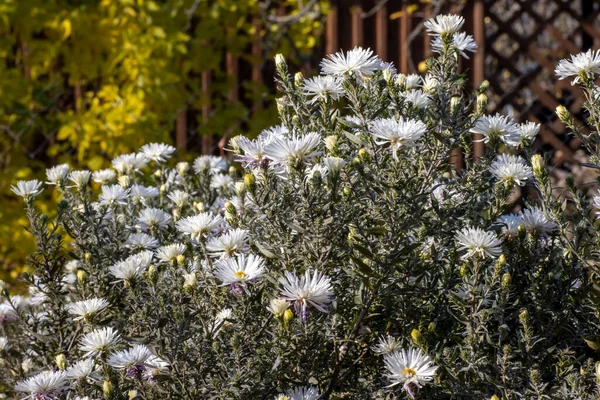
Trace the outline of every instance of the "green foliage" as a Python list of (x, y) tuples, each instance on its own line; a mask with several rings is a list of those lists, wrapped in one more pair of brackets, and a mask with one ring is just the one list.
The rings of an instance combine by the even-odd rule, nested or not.
[[(117, 154), (129, 152), (148, 141), (170, 142), (178, 110), (186, 108), (191, 119), (197, 117), (198, 135), (219, 135), (241, 126), (252, 135), (276, 121), (276, 114), (265, 85), (257, 81), (243, 84), (245, 97), (235, 101), (228, 100), (227, 95), (233, 85), (240, 85), (223, 68), (225, 52), (229, 52), (243, 63), (261, 65), (279, 51), (297, 58), (307, 56), (317, 42), (327, 1), (320, 1), (310, 10), (299, 10), (299, 1), (219, 0), (205, 1), (183, 0), (112, 0), (90, 1), (56, 0), (8, 0), (0, 3), (0, 79), (0, 192), (4, 194), (0, 202), (0, 259), (3, 266), (17, 272), (26, 254), (32, 250), (29, 237), (20, 234), (23, 222), (14, 211), (18, 203), (6, 194), (15, 179), (42, 177), (46, 162), (67, 162), (95, 169), (102, 167)], [(203, 96), (200, 76), (203, 71), (212, 71), (210, 94)], [(279, 23), (273, 18), (278, 10), (297, 18), (286, 24)], [(201, 107), (211, 101), (211, 114), (208, 121), (202, 121)], [(261, 42), (261, 56), (252, 56), (249, 51), (254, 42)], [(256, 105), (261, 98), (264, 108), (255, 109), (245, 104)]]

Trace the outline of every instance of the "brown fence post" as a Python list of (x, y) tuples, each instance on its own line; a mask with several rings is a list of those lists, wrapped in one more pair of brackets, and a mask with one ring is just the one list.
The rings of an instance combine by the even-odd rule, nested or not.
[(187, 111), (186, 107), (180, 107), (177, 112), (178, 112), (176, 120), (176, 147), (181, 150), (187, 151)]
[[(203, 99), (202, 108), (202, 121), (205, 125), (207, 123), (210, 117), (211, 101), (210, 85), (211, 79), (211, 71), (207, 70), (202, 72), (201, 76), (202, 84), (202, 95)], [(208, 154), (212, 153), (213, 141), (213, 136), (209, 134), (202, 135), (202, 154)]]
[(336, 52), (339, 50), (338, 33), (338, 16), (339, 11), (337, 1), (331, 0), (330, 12), (327, 16), (326, 27), (326, 43), (325, 48), (327, 54), (331, 54)]
[(400, 72), (405, 74), (409, 72), (408, 47), (407, 41), (412, 29), (412, 22), (411, 17), (409, 14), (408, 5), (406, 1), (403, 1), (402, 8), (402, 14), (399, 23), (399, 48), (400, 46), (399, 68)]
[(376, 45), (376, 53), (381, 60), (387, 61), (387, 57), (388, 27), (388, 15), (386, 6), (382, 6), (376, 13), (375, 17), (376, 29), (375, 27)]
[[(475, 0), (473, 6), (473, 33), (474, 39), (478, 46), (478, 50), (473, 57), (473, 74), (472, 78), (474, 87), (478, 87), (485, 79), (485, 31), (484, 24), (485, 12), (483, 0)], [(476, 160), (482, 157), (484, 153), (484, 142), (475, 142), (473, 148), (474, 156)], [(478, 134), (473, 136), (475, 140), (479, 140), (483, 138)]]

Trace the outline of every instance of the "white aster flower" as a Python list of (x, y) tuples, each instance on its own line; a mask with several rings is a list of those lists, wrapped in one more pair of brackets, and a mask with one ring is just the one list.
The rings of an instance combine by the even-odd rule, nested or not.
[(0, 303), (0, 323), (6, 322), (13, 321), (18, 317), (18, 315), (16, 311), (12, 305), (5, 301), (6, 302)]
[(115, 369), (125, 369), (129, 370), (135, 367), (144, 367), (148, 359), (153, 356), (149, 349), (145, 345), (136, 344), (132, 348), (120, 351), (113, 354), (108, 358), (107, 363)]
[(284, 394), (277, 396), (276, 400), (316, 400), (320, 398), (320, 394), (318, 388), (314, 387), (297, 387), (289, 390)]
[(67, 306), (68, 312), (73, 315), (78, 316), (74, 320), (88, 319), (91, 316), (107, 308), (109, 305), (108, 301), (102, 298), (93, 298), (89, 299), (72, 303)]
[(156, 257), (163, 262), (173, 264), (177, 261), (178, 257), (184, 254), (186, 250), (186, 248), (183, 244), (179, 243), (175, 243), (165, 246), (161, 246), (156, 252)]
[(114, 206), (112, 205), (126, 205), (130, 193), (129, 189), (125, 189), (119, 185), (114, 184), (112, 185), (102, 185), (102, 193), (98, 196), (99, 204)]
[(411, 385), (414, 385), (419, 388), (433, 380), (438, 367), (432, 365), (432, 361), (430, 357), (425, 354), (419, 349), (408, 348), (401, 351), (397, 351), (384, 356), (384, 362), (388, 372), (385, 376), (393, 383), (388, 387), (392, 387), (401, 384), (411, 398), (414, 398)]
[(501, 247), (502, 241), (498, 239), (494, 233), (485, 231), (479, 228), (468, 227), (463, 229), (456, 234), (456, 239), (459, 245), (458, 250), (467, 250), (467, 253), (460, 258), (465, 259), (476, 256), (482, 257), (480, 258), (490, 257), (494, 258), (500, 255), (502, 251)]
[(462, 16), (454, 15), (439, 15), (434, 18), (432, 18), (424, 23), (424, 25), (429, 35), (434, 36), (448, 35), (452, 35), (460, 29), (464, 23), (464, 19)]
[(474, 126), (470, 130), (471, 133), (480, 134), (484, 136), (483, 141), (487, 144), (491, 138), (499, 138), (508, 145), (520, 141), (520, 136), (518, 132), (518, 127), (510, 117), (501, 115), (498, 113), (493, 116), (482, 116), (476, 121)]
[(213, 175), (210, 183), (210, 187), (214, 189), (226, 190), (232, 187), (233, 187), (233, 180), (230, 176), (222, 174), (216, 174), (214, 175)]
[(153, 253), (150, 251), (144, 251), (131, 256), (109, 267), (109, 273), (119, 280), (130, 283), (140, 276), (148, 267), (152, 260)]
[[(474, 40), (472, 36), (467, 34), (463, 32), (459, 32), (454, 34), (452, 38), (452, 45), (461, 56), (469, 60), (469, 58), (466, 52), (475, 53), (478, 47)], [(436, 36), (432, 41), (431, 45), (432, 51), (440, 53), (442, 52), (444, 47), (442, 38), (440, 36)]]
[(570, 77), (575, 77), (571, 84), (576, 84), (580, 82), (584, 79), (588, 79), (592, 80), (595, 78), (595, 74), (600, 74), (600, 51), (591, 49), (586, 52), (575, 55), (571, 55), (571, 59), (562, 59), (559, 63), (555, 71), (560, 80)]
[(403, 147), (412, 147), (416, 146), (418, 141), (423, 137), (427, 129), (425, 124), (419, 120), (405, 119), (400, 117), (399, 121), (393, 118), (378, 119), (372, 122), (370, 128), (370, 133), (374, 136), (376, 144), (381, 145), (389, 143), (391, 144), (393, 156), (398, 161), (398, 150)]
[(215, 215), (209, 212), (205, 212), (200, 214), (184, 218), (177, 222), (176, 226), (179, 232), (189, 235), (194, 240), (199, 240), (204, 237), (206, 237), (218, 228), (222, 224), (222, 219), (220, 215)]
[(143, 154), (137, 153), (131, 153), (129, 154), (121, 155), (117, 157), (112, 160), (112, 164), (115, 170), (116, 170), (121, 174), (128, 174), (132, 172), (138, 171), (146, 167), (149, 161), (149, 159)]
[(260, 257), (252, 254), (247, 256), (241, 254), (234, 258), (227, 258), (219, 260), (215, 264), (215, 277), (222, 282), (221, 286), (230, 285), (232, 291), (240, 293), (243, 290), (247, 292), (247, 284), (252, 283), (259, 279), (264, 275), (265, 271), (264, 260)]
[(416, 74), (410, 74), (405, 76), (403, 75), (398, 75), (398, 78), (402, 77), (403, 82), (406, 90), (410, 90), (418, 88), (422, 83), (422, 77)]
[(267, 309), (269, 311), (274, 315), (278, 317), (281, 317), (289, 307), (289, 303), (286, 300), (275, 298), (271, 300)]
[(73, 171), (69, 174), (68, 179), (72, 182), (74, 183), (74, 187), (81, 189), (88, 185), (91, 175), (91, 171), (81, 170), (79, 171)]
[(224, 308), (217, 314), (211, 328), (210, 327), (210, 332), (213, 337), (216, 337), (219, 332), (220, 332), (222, 328), (229, 326), (230, 324), (229, 320), (231, 320), (233, 316), (233, 311), (229, 308)]
[(36, 196), (42, 192), (41, 185), (43, 184), (37, 180), (31, 180), (29, 181), (18, 181), (16, 187), (12, 185), (11, 189), (16, 195), (26, 199), (32, 198)]
[(248, 243), (248, 231), (241, 229), (233, 229), (218, 237), (213, 238), (208, 242), (206, 247), (211, 256), (216, 257), (231, 257), (249, 250)]
[(157, 208), (144, 208), (139, 214), (137, 221), (141, 229), (150, 230), (159, 229), (163, 229), (167, 227), (172, 218), (169, 214), (162, 210)]
[(424, 77), (423, 81), (422, 86), (423, 91), (429, 93), (434, 92), (436, 88), (440, 85), (440, 82), (435, 77), (430, 74), (429, 74)]
[(204, 155), (199, 157), (194, 161), (193, 168), (197, 174), (203, 173), (207, 173), (214, 174), (223, 172), (227, 171), (227, 163), (223, 157), (210, 155)]
[(498, 179), (506, 181), (510, 183), (514, 182), (521, 186), (525, 185), (526, 181), (534, 176), (532, 170), (526, 163), (524, 159), (518, 156), (503, 154), (496, 157), (489, 169), (492, 174)]
[(417, 90), (412, 90), (407, 92), (404, 97), (405, 101), (410, 103), (416, 108), (420, 109), (425, 108), (429, 104), (430, 100), (429, 96), (420, 89), (415, 89)]
[(141, 147), (140, 152), (145, 155), (148, 159), (152, 160), (160, 164), (166, 162), (172, 156), (176, 149), (172, 146), (162, 143), (150, 143)]
[(46, 176), (48, 180), (46, 183), (49, 185), (61, 185), (67, 177), (69, 170), (69, 166), (66, 164), (63, 164), (56, 166), (46, 170)]
[(168, 194), (167, 197), (177, 206), (175, 207), (181, 208), (185, 206), (188, 202), (189, 200), (189, 195), (187, 192), (180, 190), (174, 190), (174, 191)]
[(328, 312), (328, 306), (333, 300), (333, 291), (330, 279), (318, 271), (316, 269), (311, 277), (310, 270), (306, 270), (304, 274), (299, 278), (296, 274), (286, 271), (284, 276), (278, 279), (282, 286), (281, 291), (281, 297), (284, 299), (294, 303), (296, 313), (304, 320), (306, 320), (307, 312), (307, 306), (310, 305), (322, 312)]
[(135, 233), (130, 235), (125, 243), (126, 247), (136, 250), (148, 250), (153, 249), (159, 246), (159, 241), (155, 238), (145, 233)]
[(305, 80), (302, 89), (305, 95), (312, 98), (309, 102), (310, 105), (316, 102), (320, 99), (326, 100), (330, 98), (336, 100), (343, 96), (345, 92), (342, 86), (342, 81), (339, 77), (328, 75), (324, 76), (317, 76), (311, 79)]
[(381, 67), (381, 60), (376, 56), (374, 56), (371, 49), (364, 49), (360, 47), (356, 47), (345, 54), (341, 51), (327, 56), (320, 64), (322, 69), (321, 72), (324, 75), (332, 75), (341, 76), (346, 74), (355, 75), (362, 77), (371, 75)]
[(242, 163), (245, 168), (249, 167), (253, 168), (259, 166), (264, 167), (268, 165), (268, 158), (265, 157), (265, 146), (273, 141), (275, 137), (273, 136), (265, 136), (265, 139), (260, 137), (254, 140), (251, 140), (245, 137), (238, 138), (237, 144), (239, 148), (243, 153), (236, 156), (236, 160)]
[(116, 177), (116, 173), (114, 170), (110, 169), (104, 169), (92, 173), (92, 180), (97, 183), (104, 184), (113, 181)]
[(64, 371), (49, 371), (47, 372), (43, 372), (18, 383), (15, 387), (15, 391), (27, 393), (29, 394), (24, 398), (37, 400), (42, 399), (51, 399), (58, 398), (66, 388), (68, 381), (67, 373)]
[(94, 359), (89, 358), (78, 361), (67, 369), (67, 376), (72, 379), (80, 380), (93, 381), (98, 381), (102, 379), (98, 369), (95, 364)]
[(432, 194), (435, 199), (440, 203), (446, 203), (455, 204), (460, 203), (464, 199), (464, 195), (458, 189), (449, 187), (449, 185), (443, 183), (435, 182), (433, 186)]
[(522, 222), (526, 229), (530, 232), (537, 232), (541, 234), (547, 234), (555, 231), (558, 227), (556, 223), (548, 219), (541, 208), (535, 206), (525, 209), (522, 213)]
[(523, 222), (522, 213), (515, 214), (510, 214), (501, 216), (495, 223), (502, 226), (502, 234), (507, 237), (514, 237), (518, 235), (518, 228)]
[(377, 354), (382, 355), (386, 355), (394, 352), (400, 349), (400, 342), (395, 338), (389, 335), (381, 336), (378, 341), (376, 345), (372, 347), (373, 351)]
[(323, 163), (325, 167), (329, 172), (335, 176), (339, 174), (343, 168), (347, 165), (346, 161), (341, 158), (337, 157), (326, 157), (323, 159)]
[(310, 162), (312, 158), (320, 154), (317, 148), (321, 141), (320, 136), (316, 133), (312, 132), (302, 137), (293, 135), (288, 139), (282, 138), (276, 139), (265, 147), (265, 155), (276, 163), (285, 166), (298, 166)]
[(503, 140), (510, 146), (516, 147), (525, 143), (533, 141), (536, 136), (539, 132), (540, 128), (540, 124), (533, 122), (529, 122), (525, 123), (516, 125), (516, 135), (509, 137), (507, 137)]
[(104, 353), (119, 343), (120, 339), (118, 332), (111, 327), (106, 327), (97, 329), (83, 336), (79, 342), (79, 349), (83, 352), (85, 352), (84, 357), (89, 357)]
[(130, 189), (132, 199), (136, 202), (140, 202), (138, 201), (153, 199), (159, 195), (159, 191), (156, 187), (148, 186), (148, 187), (141, 185), (132, 185)]
[(192, 289), (196, 287), (197, 285), (197, 276), (195, 271), (191, 271), (193, 272), (183, 274), (184, 282), (183, 287), (184, 285), (184, 289)]

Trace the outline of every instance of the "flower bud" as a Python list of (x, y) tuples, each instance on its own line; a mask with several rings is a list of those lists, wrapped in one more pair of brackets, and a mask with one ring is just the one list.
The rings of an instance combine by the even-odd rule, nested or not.
[(158, 276), (158, 269), (156, 265), (150, 265), (148, 268), (147, 272), (147, 276), (150, 282), (154, 284), (156, 284)]
[(292, 320), (293, 318), (293, 312), (289, 309), (288, 309), (284, 312), (283, 317), (283, 319), (286, 323)]
[(294, 76), (294, 82), (296, 87), (301, 87), (304, 81), (304, 77), (302, 73), (303, 72), (297, 72)]
[(103, 393), (105, 397), (105, 398), (109, 398), (113, 393), (114, 389), (112, 384), (109, 380), (105, 380), (103, 383)]
[(123, 175), (118, 178), (118, 183), (124, 188), (126, 188), (130, 186), (131, 182), (131, 178), (127, 175)]
[(197, 285), (197, 279), (196, 275), (193, 271), (192, 273), (182, 275), (184, 276), (184, 290), (189, 291), (193, 290)]
[(390, 82), (390, 81), (392, 77), (392, 73), (391, 73), (390, 69), (386, 68), (383, 72), (383, 77), (386, 82)]
[(245, 185), (243, 181), (237, 181), (234, 186), (235, 188), (236, 194), (242, 198), (245, 193), (245, 189), (246, 191)]
[(328, 150), (333, 153), (337, 151), (338, 137), (335, 135), (330, 135), (325, 138), (325, 145)]
[(420, 344), (422, 340), (422, 336), (419, 330), (415, 329), (414, 328), (411, 332), (411, 337), (416, 344)]
[(435, 332), (437, 327), (437, 326), (436, 322), (432, 321), (428, 326), (428, 331), (431, 333)]
[(510, 273), (506, 272), (502, 277), (501, 285), (502, 289), (506, 290), (509, 288), (511, 281), (511, 277)]
[(177, 263), (177, 265), (183, 265), (185, 261), (185, 256), (182, 254), (180, 254), (176, 256), (175, 259)]
[(523, 240), (526, 236), (527, 231), (525, 226), (521, 224), (522, 225), (519, 225), (517, 230), (518, 234), (518, 238), (521, 240)]
[(279, 99), (276, 99), (276, 104), (278, 113), (281, 115), (285, 113), (287, 105), (286, 106), (285, 99), (281, 98), (277, 98)]
[(595, 363), (595, 372), (596, 382), (600, 384), (600, 361)]
[(204, 212), (206, 209), (205, 204), (202, 202), (198, 202), (193, 206), (200, 212)]
[(77, 280), (79, 283), (83, 283), (86, 281), (87, 275), (86, 271), (84, 270), (77, 270), (76, 274)]
[(567, 123), (570, 121), (571, 116), (567, 108), (562, 105), (558, 105), (556, 109), (556, 113), (559, 118), (562, 122)]
[(161, 178), (162, 173), (163, 172), (159, 169), (158, 169), (154, 172), (154, 176), (159, 178), (160, 176)]
[(542, 156), (538, 154), (534, 154), (531, 160), (533, 168), (534, 173), (536, 177), (543, 175), (544, 169), (545, 168)]
[(482, 93), (488, 90), (490, 85), (490, 82), (488, 80), (484, 80), (480, 85), (478, 90), (479, 90), (480, 93)]
[(522, 311), (521, 312), (519, 315), (519, 320), (524, 324), (527, 320), (529, 316), (528, 313), (528, 312), (526, 309)]
[(482, 93), (477, 96), (477, 111), (482, 113), (483, 112), (486, 110), (488, 102), (488, 97), (484, 94)]
[(137, 391), (135, 390), (129, 390), (128, 393), (128, 400), (134, 400), (137, 396)]
[(190, 167), (188, 162), (180, 162), (176, 164), (176, 169), (179, 174), (183, 177), (185, 177), (186, 176), (188, 172)]
[(231, 178), (235, 178), (236, 174), (237, 174), (237, 170), (234, 166), (230, 166), (228, 170), (228, 173)]
[(501, 254), (498, 258), (496, 262), (496, 266), (498, 269), (502, 269), (505, 267), (506, 263), (506, 258), (504, 254)]
[(362, 149), (359, 149), (358, 155), (361, 160), (365, 162), (368, 162), (370, 159), (370, 155), (368, 151), (364, 148), (360, 148)]
[(461, 101), (460, 97), (456, 96), (453, 96), (450, 101), (450, 109), (451, 113), (455, 114), (460, 111), (460, 107)]
[(159, 189), (161, 195), (165, 195), (164, 194), (167, 190), (167, 185), (163, 184), (162, 184)]
[(281, 54), (276, 54), (274, 60), (275, 58), (275, 63), (277, 68), (285, 67), (287, 66), (285, 60), (284, 56)]
[(406, 81), (406, 75), (402, 74), (398, 74), (396, 77), (396, 82), (399, 86), (403, 87), (405, 85)]
[(256, 184), (254, 175), (251, 173), (247, 173), (244, 177), (244, 183), (245, 185), (247, 190), (252, 194), (254, 194), (256, 190)]
[(233, 215), (237, 215), (237, 211), (235, 206), (231, 201), (227, 201), (225, 204), (225, 211)]
[(490, 399), (491, 400), (500, 400), (498, 396), (497, 395), (493, 395)]
[(288, 309), (289, 305), (287, 301), (280, 299), (275, 298), (270, 301), (270, 302), (269, 306), (267, 308), (273, 315), (279, 318), (283, 318), (285, 313)]
[(59, 370), (65, 370), (67, 367), (66, 359), (64, 354), (61, 353), (61, 354), (56, 355), (55, 360), (56, 365)]

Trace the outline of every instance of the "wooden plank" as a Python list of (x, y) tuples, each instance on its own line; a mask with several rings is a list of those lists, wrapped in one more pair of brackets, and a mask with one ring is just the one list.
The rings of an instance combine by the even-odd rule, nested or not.
[[(202, 93), (203, 101), (201, 110), (202, 114), (202, 122), (206, 123), (210, 120), (211, 104), (211, 95), (210, 86), (212, 75), (211, 71), (206, 70), (201, 73), (202, 89)], [(212, 135), (202, 135), (202, 154), (211, 154), (213, 150), (213, 139)]]
[(326, 27), (326, 43), (325, 48), (327, 54), (333, 54), (339, 50), (338, 31), (338, 11), (337, 1), (331, 0), (330, 11), (327, 16)]
[(175, 140), (176, 146), (179, 150), (187, 151), (187, 111), (186, 107), (181, 107), (178, 111), (176, 122), (176, 136)]
[(400, 72), (405, 74), (409, 73), (408, 46), (408, 38), (412, 30), (412, 16), (409, 14), (407, 1), (403, 1), (402, 8), (402, 15), (399, 19), (399, 37), (400, 39), (399, 44), (400, 48), (399, 51), (400, 55), (399, 60), (399, 68)]
[[(238, 83), (239, 79), (239, 60), (232, 52), (226, 52), (226, 70), (228, 77), (232, 80), (230, 89), (227, 98), (231, 103), (237, 102), (239, 99), (239, 87)], [(218, 143), (219, 151), (221, 156), (225, 156), (226, 152), (225, 148), (228, 142), (229, 138), (237, 127), (233, 126), (228, 129), (220, 139)]]
[(363, 47), (364, 37), (364, 25), (362, 15), (362, 8), (359, 6), (354, 6), (351, 10), (351, 28), (352, 32), (351, 39), (351, 43), (353, 47)]
[[(485, 12), (484, 4), (482, 0), (476, 0), (473, 5), (472, 13), (473, 19), (473, 37), (478, 46), (478, 50), (473, 57), (473, 86), (478, 87), (485, 79), (485, 30), (484, 26)], [(473, 147), (473, 154), (476, 160), (481, 158), (484, 154), (484, 144), (481, 140), (483, 136), (477, 134), (472, 136), (475, 141)]]
[(388, 57), (387, 56), (388, 30), (388, 14), (386, 6), (382, 6), (375, 14), (375, 19), (376, 53), (381, 60), (387, 61)]

